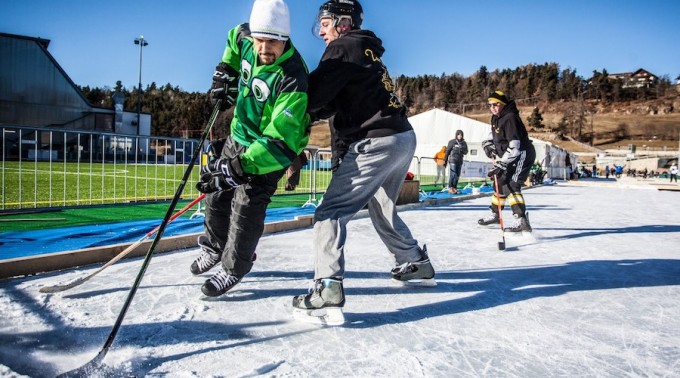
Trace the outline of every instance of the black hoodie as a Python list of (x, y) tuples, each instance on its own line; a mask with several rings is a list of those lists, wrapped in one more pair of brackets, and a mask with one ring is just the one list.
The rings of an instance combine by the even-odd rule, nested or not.
[[(464, 140), (464, 134), (462, 130), (457, 130), (454, 139), (450, 140), (447, 145), (445, 155), (445, 162), (457, 164), (462, 164), (464, 156), (468, 153), (468, 147), (466, 141)], [(456, 137), (459, 135), (463, 136), (460, 140)]]
[(514, 101), (510, 101), (503, 109), (498, 116), (493, 115), (491, 119), (491, 124), (492, 128), (491, 133), (496, 150), (501, 157), (504, 155), (508, 147), (509, 142), (513, 140), (518, 140), (520, 144), (519, 150), (522, 151), (530, 149), (532, 144), (526, 129), (520, 117), (519, 112)]
[(334, 115), (332, 124), (336, 133), (335, 137), (341, 139), (347, 144), (366, 137), (377, 137), (391, 135), (412, 129), (405, 114), (405, 109), (394, 92), (393, 84), (381, 59), (384, 49), (381, 41), (373, 32), (366, 30), (353, 30), (328, 44), (317, 68), (310, 75), (308, 112), (315, 118), (327, 118)]

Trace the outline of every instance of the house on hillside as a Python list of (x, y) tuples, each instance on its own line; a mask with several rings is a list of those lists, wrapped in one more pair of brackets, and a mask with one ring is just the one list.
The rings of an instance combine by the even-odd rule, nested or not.
[(622, 83), (622, 88), (650, 88), (655, 86), (658, 82), (659, 78), (655, 75), (646, 70), (641, 68), (634, 72), (627, 72), (623, 73), (609, 74), (607, 78), (611, 81), (621, 80), (623, 84)]

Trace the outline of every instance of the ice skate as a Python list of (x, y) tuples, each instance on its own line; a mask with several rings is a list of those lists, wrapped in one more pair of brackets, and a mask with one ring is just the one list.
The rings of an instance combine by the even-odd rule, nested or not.
[(200, 235), (197, 241), (202, 250), (202, 254), (191, 264), (190, 270), (192, 274), (196, 275), (201, 274), (208, 271), (218, 264), (221, 259), (221, 255), (218, 251), (214, 250), (212, 246), (209, 244), (207, 235)]
[(308, 323), (334, 326), (343, 324), (345, 320), (342, 309), (345, 302), (344, 291), (342, 279), (330, 278), (316, 279), (313, 286), (307, 295), (300, 295), (293, 298), (293, 314), (295, 319)]
[(221, 266), (217, 273), (208, 279), (201, 288), (202, 293), (210, 297), (214, 297), (219, 296), (225, 293), (231, 289), (240, 282), (243, 277), (242, 276), (232, 275), (228, 274)]
[(528, 212), (523, 218), (517, 214), (513, 215), (515, 219), (515, 224), (511, 226), (505, 227), (504, 231), (507, 233), (514, 234), (522, 233), (522, 234), (526, 233), (530, 234), (532, 233), (532, 229), (529, 222), (528, 217)]
[(500, 220), (498, 214), (492, 210), (492, 214), (489, 215), (485, 217), (478, 220), (478, 224), (482, 226), (488, 226), (498, 224), (500, 224)]
[(393, 282), (403, 286), (418, 286), (431, 287), (436, 286), (436, 282), (434, 278), (435, 273), (426, 251), (426, 247), (423, 247), (421, 259), (415, 262), (407, 262), (397, 266), (391, 270), (392, 280)]

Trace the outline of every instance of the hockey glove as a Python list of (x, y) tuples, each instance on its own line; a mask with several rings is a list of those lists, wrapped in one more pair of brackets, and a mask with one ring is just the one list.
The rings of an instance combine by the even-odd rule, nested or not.
[(220, 157), (224, 146), (226, 142), (226, 139), (218, 139), (210, 142), (208, 146), (208, 153), (211, 161), (215, 159)]
[(502, 182), (501, 178), (505, 175), (507, 167), (505, 163), (501, 162), (496, 162), (491, 170), (490, 169), (487, 175), (490, 178), (496, 175), (500, 182), (501, 180)]
[(220, 110), (223, 111), (230, 108), (235, 104), (238, 93), (238, 72), (224, 62), (218, 64), (213, 75), (213, 81), (210, 93), (211, 102), (214, 106), (218, 100), (222, 100)]
[(202, 168), (200, 180), (196, 185), (197, 190), (203, 193), (211, 193), (223, 190), (230, 190), (239, 186), (247, 182), (243, 174), (238, 158), (224, 159), (219, 158), (211, 162)]
[(492, 140), (486, 140), (482, 142), (482, 146), (487, 157), (491, 159), (494, 159), (497, 155), (496, 149), (494, 144)]

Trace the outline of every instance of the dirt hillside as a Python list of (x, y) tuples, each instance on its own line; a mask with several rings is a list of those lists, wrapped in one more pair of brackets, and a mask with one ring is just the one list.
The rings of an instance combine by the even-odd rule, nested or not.
[[(544, 129), (529, 129), (531, 137), (551, 142), (573, 152), (591, 152), (609, 149), (627, 149), (631, 143), (638, 149), (659, 150), (678, 150), (680, 135), (680, 95), (662, 100), (603, 104), (595, 102), (572, 103), (558, 102), (547, 104), (536, 103), (519, 106), (521, 117), (528, 126), (527, 118), (537, 106), (543, 117)], [(572, 138), (560, 139), (555, 131), (565, 114), (584, 114), (581, 133), (594, 135), (592, 143), (588, 140), (584, 143), (574, 142)], [(309, 143), (321, 147), (330, 147), (330, 133), (327, 121), (320, 121), (312, 127)], [(489, 122), (490, 114), (486, 111), (478, 111), (465, 114), (465, 116), (482, 122)]]

